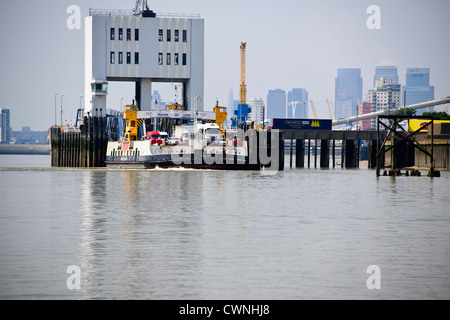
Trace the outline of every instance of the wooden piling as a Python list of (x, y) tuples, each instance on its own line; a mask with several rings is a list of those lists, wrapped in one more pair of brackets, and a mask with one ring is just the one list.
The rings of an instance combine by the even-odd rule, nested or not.
[(295, 166), (298, 168), (303, 168), (304, 166), (304, 161), (305, 143), (304, 139), (296, 139), (296, 154), (295, 158), (296, 158), (295, 162)]
[(105, 166), (107, 142), (106, 127), (106, 118), (91, 117), (85, 116), (79, 132), (73, 131), (69, 131), (63, 132), (62, 127), (51, 127), (51, 163), (52, 167), (101, 167)]
[(356, 155), (355, 140), (345, 140), (345, 167), (348, 168), (355, 168), (356, 166)]
[(329, 152), (329, 144), (328, 139), (321, 139), (320, 142), (321, 142), (320, 151), (320, 168), (329, 168), (329, 159), (330, 161)]

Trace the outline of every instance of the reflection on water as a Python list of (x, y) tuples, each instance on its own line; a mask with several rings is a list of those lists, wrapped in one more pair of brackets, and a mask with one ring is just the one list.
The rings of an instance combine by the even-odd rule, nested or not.
[[(118, 170), (100, 169), (80, 170), (3, 166), (0, 181), (2, 204), (0, 219), (0, 298), (103, 299), (396, 299), (450, 299), (449, 245), (450, 241), (449, 190), (450, 174), (444, 172), (440, 178), (414, 177), (376, 177), (372, 170), (343, 170), (289, 169), (272, 176), (265, 176), (255, 172), (235, 172), (184, 170)], [(381, 268), (381, 290), (369, 290), (366, 285), (367, 269), (372, 264)], [(81, 289), (69, 290), (66, 285), (68, 265), (79, 265), (81, 272)]]

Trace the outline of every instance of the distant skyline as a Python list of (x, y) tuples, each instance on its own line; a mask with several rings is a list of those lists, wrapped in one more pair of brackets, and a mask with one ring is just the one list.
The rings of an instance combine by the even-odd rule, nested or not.
[[(409, 105), (436, 99), (435, 98), (435, 87), (430, 84), (430, 68), (408, 68), (406, 72), (406, 84), (402, 88), (403, 96), (406, 97), (406, 105)], [(419, 115), (426, 111), (432, 112), (436, 109), (433, 107), (426, 110), (417, 110), (416, 114)]]
[[(279, 88), (289, 91), (293, 88), (306, 88), (320, 118), (329, 118), (327, 100), (334, 101), (334, 83), (338, 68), (360, 68), (364, 92), (372, 88), (376, 67), (386, 58), (392, 60), (398, 69), (399, 82), (405, 86), (406, 68), (430, 68), (430, 85), (435, 87), (435, 99), (450, 96), (450, 64), (448, 60), (450, 45), (448, 41), (450, 2), (446, 0), (426, 1), (422, 0), (374, 1), (359, 0), (289, 1), (250, 0), (206, 1), (159, 0), (149, 2), (151, 9), (158, 13), (197, 13), (205, 20), (205, 93), (203, 99), (206, 110), (211, 110), (217, 99), (219, 104), (227, 106), (230, 87), (236, 96), (239, 91), (239, 42), (247, 42), (246, 78), (248, 99), (261, 97), (266, 98), (269, 90)], [(34, 130), (47, 130), (55, 121), (55, 93), (59, 93), (57, 100), (58, 107), (63, 93), (64, 120), (75, 122), (76, 111), (84, 94), (84, 20), (90, 8), (121, 9), (133, 9), (136, 1), (102, 0), (47, 0), (37, 1), (26, 0), (22, 1), (3, 1), (0, 5), (0, 39), (3, 47), (0, 53), (0, 108), (11, 109), (11, 127), (15, 130), (28, 125)], [(109, 82), (108, 107), (120, 110), (120, 102), (130, 103), (134, 96), (134, 84)], [(380, 29), (368, 29), (367, 21), (371, 15), (366, 9), (375, 3), (380, 9)], [(81, 19), (80, 28), (68, 29), (67, 24), (72, 12), (66, 13), (70, 6), (80, 7)], [(151, 89), (159, 91), (164, 102), (173, 99), (171, 86), (158, 84)], [(441, 111), (446, 107), (441, 105), (435, 111)]]
[(356, 109), (363, 101), (363, 80), (361, 76), (361, 68), (339, 68), (337, 71), (337, 76), (335, 79), (335, 109), (334, 111), (336, 120), (348, 117), (356, 116)]
[(376, 81), (381, 79), (380, 78), (382, 77), (392, 81), (392, 84), (399, 84), (400, 82), (398, 74), (398, 69), (392, 61), (388, 58), (384, 60), (376, 67), (373, 82), (373, 88), (377, 87), (376, 86)]

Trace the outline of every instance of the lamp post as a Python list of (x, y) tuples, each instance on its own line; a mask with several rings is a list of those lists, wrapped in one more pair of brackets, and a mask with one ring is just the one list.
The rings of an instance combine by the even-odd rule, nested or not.
[(125, 98), (121, 97), (121, 102), (120, 104), (121, 108), (122, 113), (123, 111), (123, 99)]
[(292, 118), (295, 118), (297, 101), (294, 101), (293, 105), (292, 106), (292, 114), (293, 112)]
[(57, 124), (57, 95), (59, 95), (59, 93), (55, 93), (55, 127)]
[[(293, 113), (292, 118), (295, 118), (295, 112), (297, 103), (301, 103), (298, 101), (291, 101), (289, 104), (292, 108)], [(286, 119), (287, 117), (287, 111), (286, 113)]]

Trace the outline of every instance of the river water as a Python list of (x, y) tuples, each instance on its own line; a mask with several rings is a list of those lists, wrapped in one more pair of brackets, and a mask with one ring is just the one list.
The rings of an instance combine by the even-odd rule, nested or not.
[(261, 299), (450, 299), (450, 173), (443, 172), (440, 178), (416, 177), (376, 177), (374, 171), (366, 168), (354, 169), (290, 169), (271, 175), (254, 172), (191, 170), (176, 169), (168, 170), (70, 169), (50, 168), (50, 156), (0, 155), (0, 299)]

